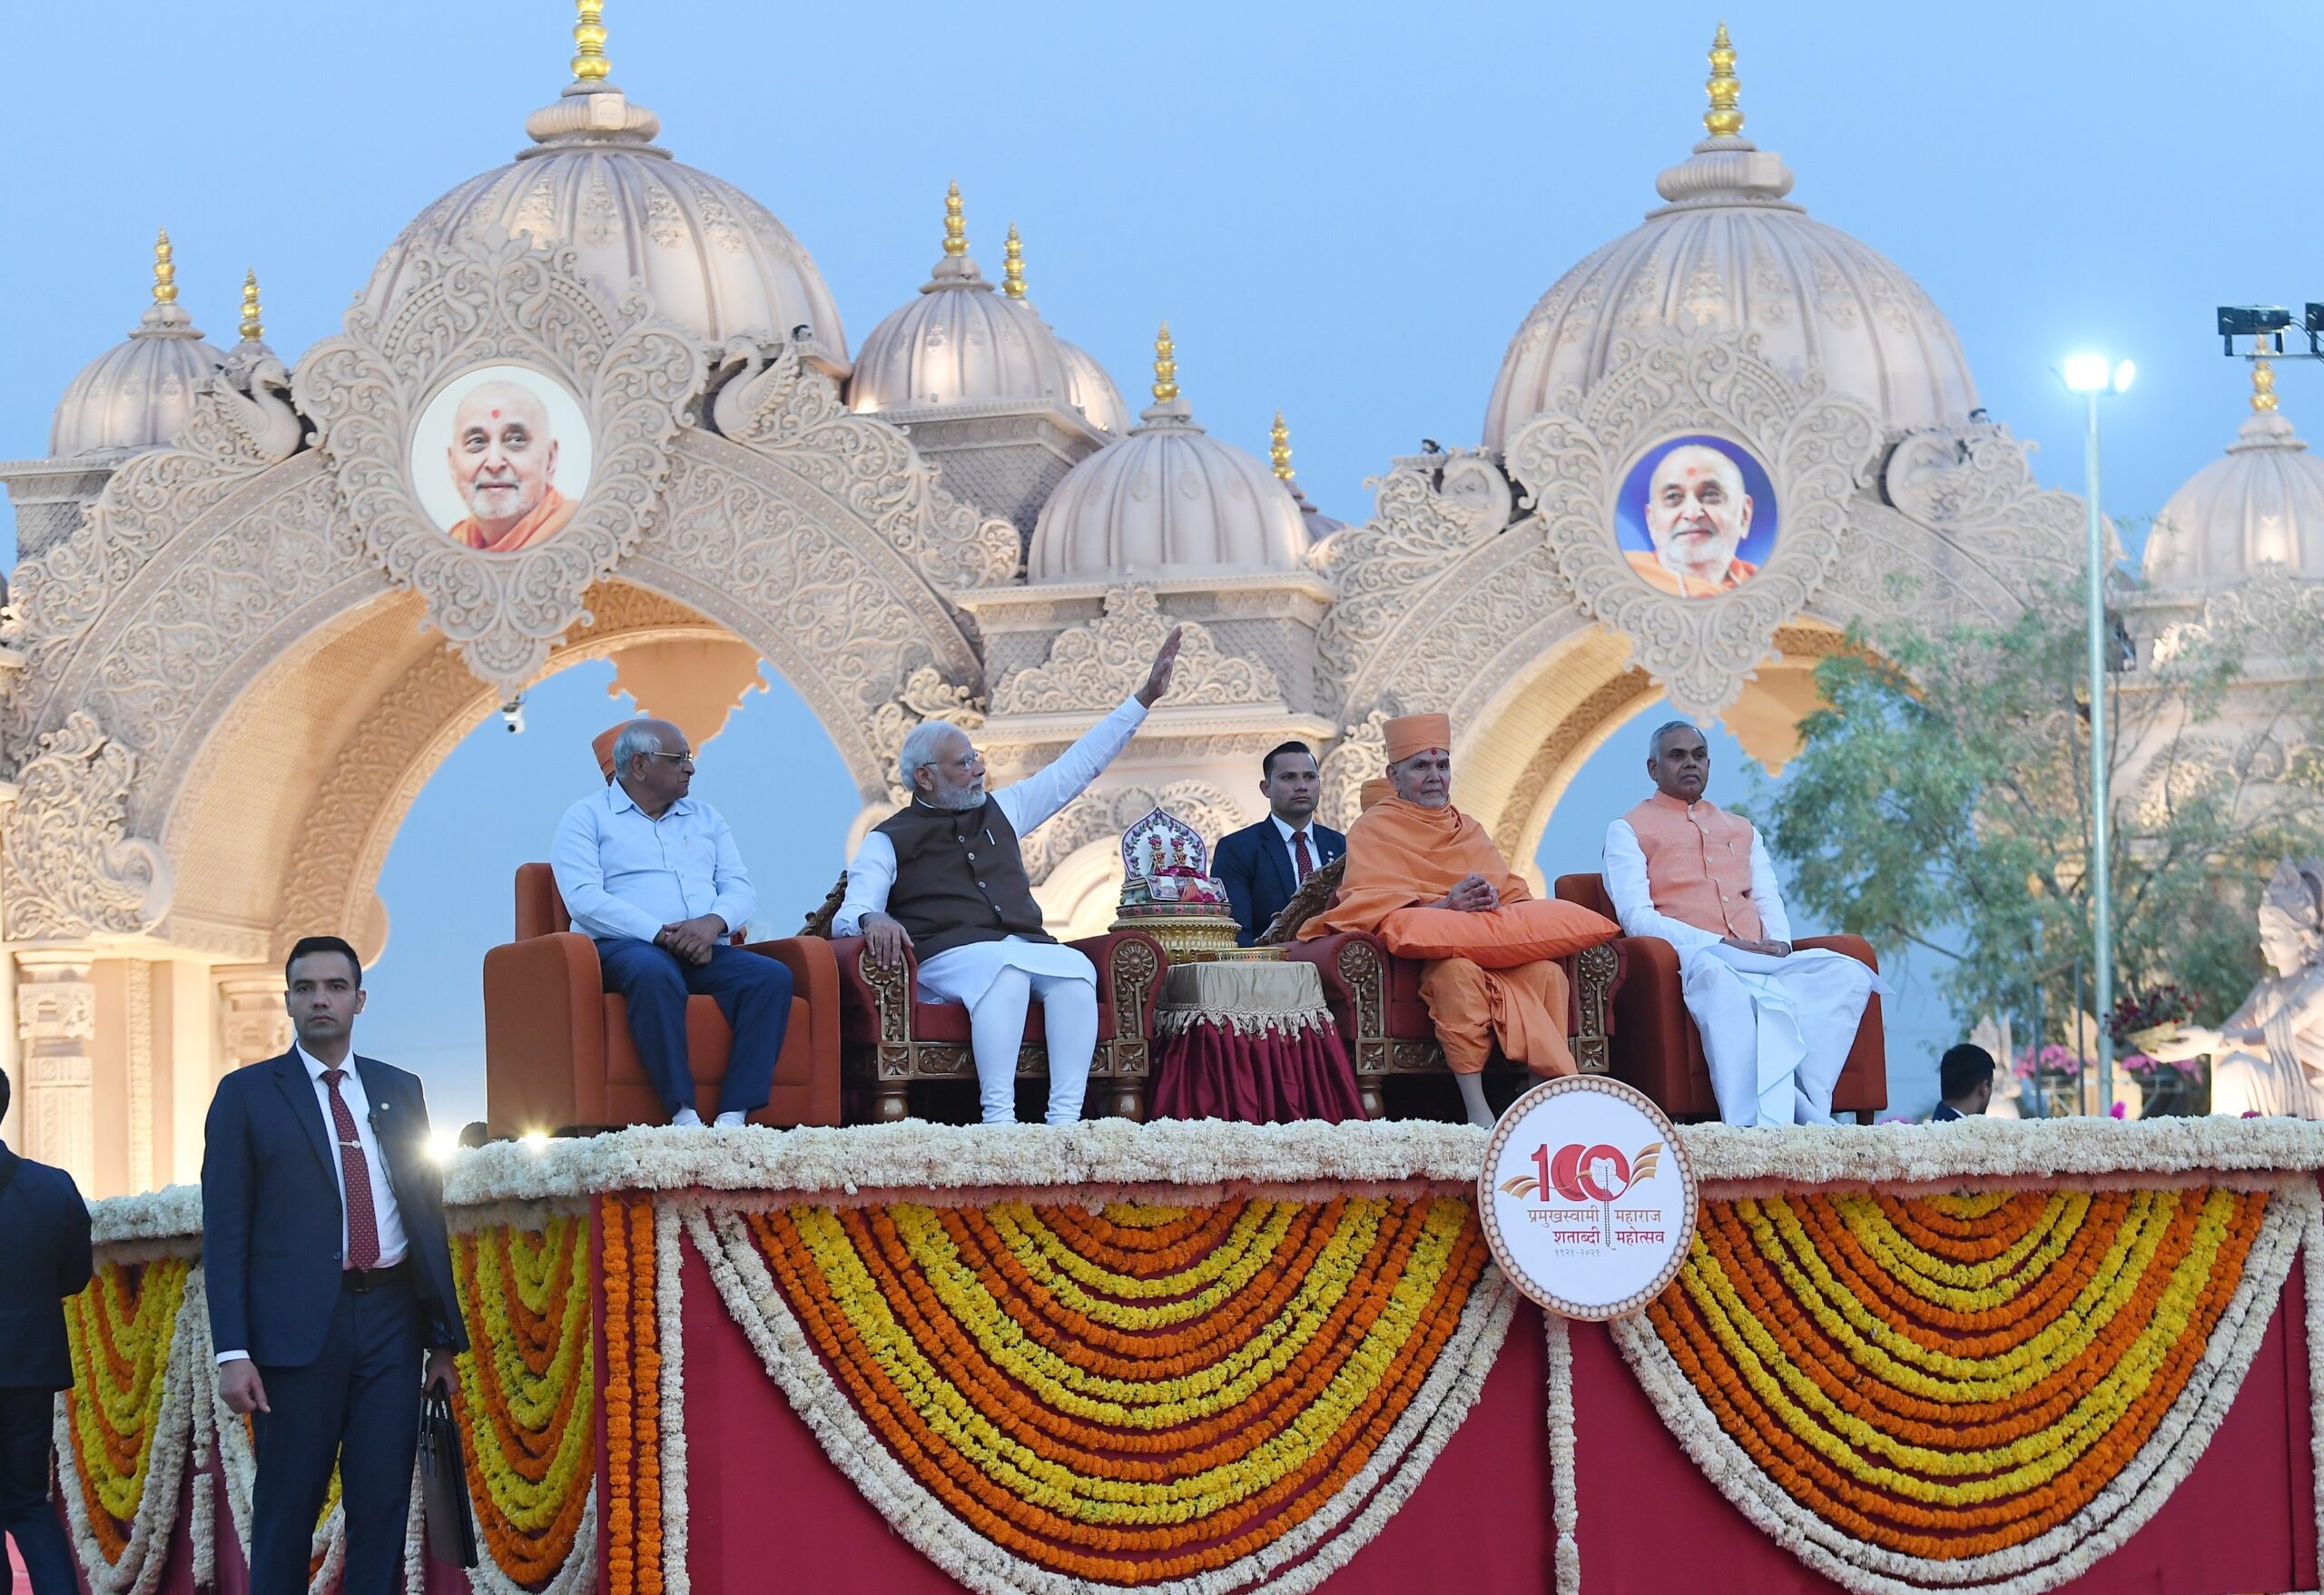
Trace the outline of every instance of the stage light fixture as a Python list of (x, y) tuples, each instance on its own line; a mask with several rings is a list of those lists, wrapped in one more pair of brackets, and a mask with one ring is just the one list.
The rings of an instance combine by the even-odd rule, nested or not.
[[(2220, 306), (2216, 311), (2216, 325), (2228, 354), (2234, 354), (2233, 340), (2236, 337), (2270, 337), (2279, 353), (2281, 349), (2280, 330), (2292, 323), (2290, 310), (2278, 306)], [(2319, 325), (2311, 316), (2309, 330), (2319, 330)]]

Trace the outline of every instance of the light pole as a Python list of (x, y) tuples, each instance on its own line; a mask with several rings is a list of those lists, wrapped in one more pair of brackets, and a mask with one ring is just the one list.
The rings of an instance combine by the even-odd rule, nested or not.
[(2082, 354), (2065, 359), (2063, 377), (2069, 389), (2084, 397), (2086, 404), (2087, 527), (2089, 567), (2087, 606), (2090, 728), (2091, 879), (2093, 893), (2093, 1007), (2099, 1058), (2100, 1112), (2112, 1115), (2113, 1043), (2109, 1022), (2112, 1004), (2112, 929), (2109, 852), (2108, 745), (2105, 687), (2107, 636), (2104, 601), (2106, 562), (2101, 500), (2099, 400), (2103, 393), (2127, 391), (2136, 373), (2132, 360), (2112, 363), (2103, 355)]

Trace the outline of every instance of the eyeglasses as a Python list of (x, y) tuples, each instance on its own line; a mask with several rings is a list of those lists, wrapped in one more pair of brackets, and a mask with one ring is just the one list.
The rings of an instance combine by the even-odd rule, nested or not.
[(674, 753), (656, 752), (646, 752), (639, 755), (653, 759), (668, 760), (689, 768), (694, 767), (695, 763), (694, 757), (691, 753)]

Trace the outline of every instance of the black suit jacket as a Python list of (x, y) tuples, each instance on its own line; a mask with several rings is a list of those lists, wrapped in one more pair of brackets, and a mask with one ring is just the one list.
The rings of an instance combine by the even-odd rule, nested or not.
[(63, 1300), (78, 1293), (90, 1280), (93, 1265), (90, 1213), (72, 1177), (64, 1170), (23, 1157), (0, 1143), (0, 1390), (62, 1390), (73, 1384)]
[[(320, 1353), (340, 1288), (343, 1217), (335, 1168), (337, 1147), (311, 1080), (296, 1051), (229, 1073), (220, 1082), (207, 1119), (202, 1172), (203, 1259), (213, 1344), (221, 1352), (242, 1347), (260, 1365), (303, 1366)], [(354, 1059), (407, 1241), (407, 1259), (423, 1338), (429, 1346), (467, 1350), (467, 1338), (457, 1309), (438, 1172), (428, 1150), (428, 1127), (421, 1084), (415, 1075), (359, 1055)]]
[[(1297, 887), (1290, 855), (1271, 815), (1256, 823), (1222, 838), (1214, 857), (1214, 870), (1227, 891), (1239, 928), (1237, 944), (1249, 947), (1295, 895)], [(1319, 869), (1344, 854), (1345, 836), (1311, 821), (1308, 832), (1318, 848), (1314, 864)]]

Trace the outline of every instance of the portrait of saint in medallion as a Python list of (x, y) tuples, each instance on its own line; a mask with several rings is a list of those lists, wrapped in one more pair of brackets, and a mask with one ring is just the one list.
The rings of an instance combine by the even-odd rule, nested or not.
[(458, 543), (489, 553), (516, 552), (546, 541), (568, 523), (587, 487), (592, 457), (588, 428), (580, 403), (563, 384), (525, 366), (499, 365), (466, 372), (437, 393), (423, 409), (411, 441), (409, 467), (416, 493), (429, 517)]
[(1750, 452), (1727, 438), (1709, 435), (1687, 435), (1666, 439), (1644, 452), (1625, 477), (1616, 510), (1618, 541), (1632, 571), (1650, 587), (1685, 598), (1709, 598), (1737, 589), (1764, 567), (1777, 532), (1777, 507), (1767, 469)]

